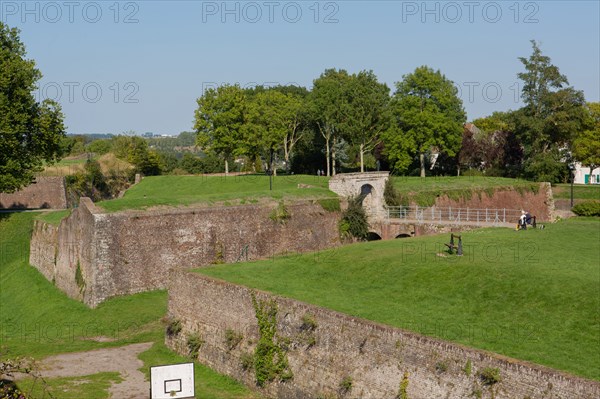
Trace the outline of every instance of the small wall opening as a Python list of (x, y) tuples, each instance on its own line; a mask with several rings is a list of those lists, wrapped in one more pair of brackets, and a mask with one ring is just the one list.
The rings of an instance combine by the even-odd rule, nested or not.
[(369, 232), (367, 235), (367, 241), (373, 241), (380, 240), (382, 239), (380, 235), (377, 233), (373, 232)]
[(407, 234), (403, 233), (404, 234), (400, 234), (395, 237), (396, 239), (403, 238), (409, 238), (413, 236), (411, 234)]

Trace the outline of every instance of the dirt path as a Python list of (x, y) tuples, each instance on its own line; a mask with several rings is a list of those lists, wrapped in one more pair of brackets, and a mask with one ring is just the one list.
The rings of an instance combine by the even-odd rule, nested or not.
[(154, 343), (140, 343), (121, 347), (102, 349), (90, 351), (57, 355), (49, 357), (41, 361), (41, 373), (44, 378), (74, 377), (90, 375), (102, 372), (119, 372), (124, 380), (118, 384), (113, 384), (109, 390), (110, 397), (114, 399), (145, 399), (149, 397), (150, 383), (146, 381), (143, 373), (138, 370), (144, 363), (136, 357), (141, 353), (149, 349)]

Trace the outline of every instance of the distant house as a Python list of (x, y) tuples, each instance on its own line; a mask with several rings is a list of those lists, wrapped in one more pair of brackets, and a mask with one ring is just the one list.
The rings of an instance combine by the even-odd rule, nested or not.
[(596, 168), (590, 173), (590, 167), (584, 167), (579, 163), (575, 163), (575, 175), (574, 184), (600, 184), (600, 167)]

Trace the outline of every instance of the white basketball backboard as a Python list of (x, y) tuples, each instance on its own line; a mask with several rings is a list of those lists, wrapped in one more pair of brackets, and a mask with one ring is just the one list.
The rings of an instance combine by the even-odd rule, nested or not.
[(172, 399), (195, 398), (194, 379), (194, 363), (185, 363), (183, 364), (168, 365), (151, 367), (150, 371), (151, 377), (151, 399)]

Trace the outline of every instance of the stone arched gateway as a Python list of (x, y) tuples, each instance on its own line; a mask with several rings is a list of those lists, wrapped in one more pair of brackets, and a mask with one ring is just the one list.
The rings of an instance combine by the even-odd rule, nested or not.
[(329, 189), (342, 197), (352, 197), (361, 196), (363, 205), (371, 223), (379, 222), (386, 218), (385, 202), (383, 194), (386, 182), (389, 177), (389, 172), (383, 172), (347, 173), (338, 174), (330, 179), (329, 184)]

